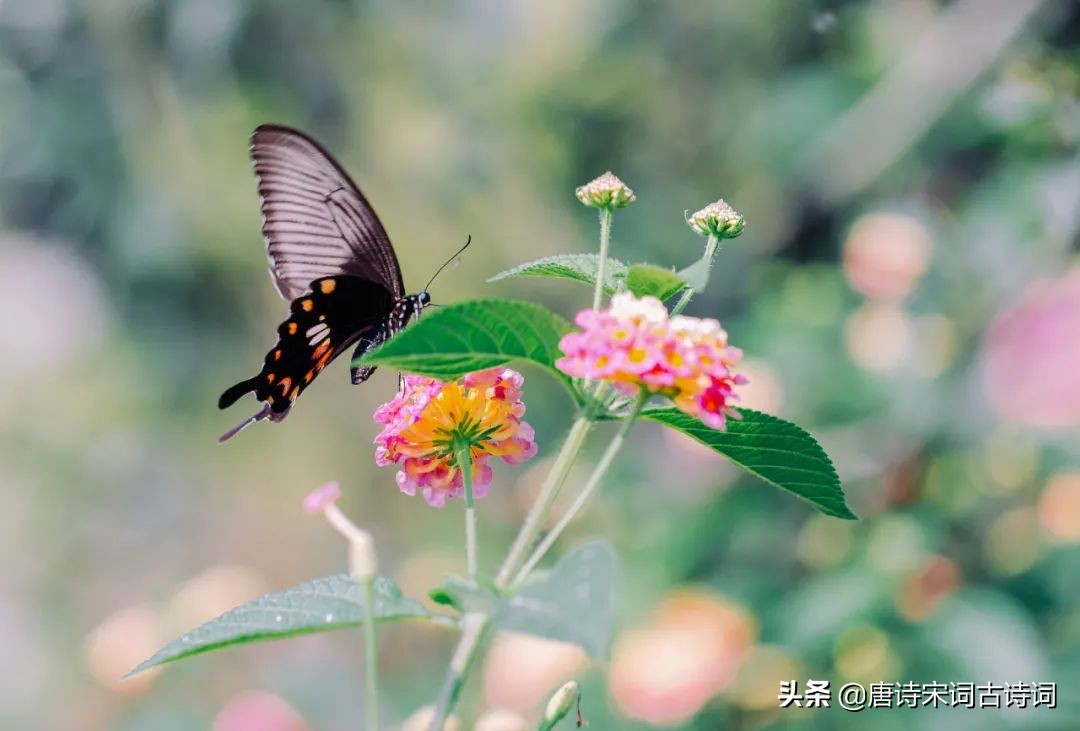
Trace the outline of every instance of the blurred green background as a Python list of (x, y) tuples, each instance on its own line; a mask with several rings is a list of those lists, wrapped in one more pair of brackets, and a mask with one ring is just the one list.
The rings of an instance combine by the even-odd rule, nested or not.
[[(118, 677), (164, 642), (239, 601), (345, 567), (342, 541), (299, 507), (304, 494), (329, 478), (342, 481), (345, 510), (376, 533), (382, 567), (414, 596), (462, 564), (460, 505), (439, 511), (397, 492), (391, 471), (374, 468), (371, 411), (397, 388), (390, 371), (355, 389), (340, 362), (305, 395), (285, 424), (257, 426), (222, 448), (214, 438), (243, 415), (214, 408), (222, 388), (255, 372), (285, 310), (268, 280), (246, 137), (268, 120), (308, 129), (340, 157), (377, 208), (396, 244), (411, 292), (471, 233), (474, 247), (432, 290), (436, 301), (506, 295), (538, 299), (568, 316), (588, 302), (588, 290), (552, 281), (485, 284), (498, 270), (544, 254), (595, 249), (596, 218), (573, 199), (574, 187), (611, 168), (637, 192), (638, 202), (615, 217), (613, 255), (683, 267), (701, 255), (701, 243), (681, 217), (722, 196), (748, 217), (747, 231), (724, 249), (710, 288), (689, 313), (719, 317), (746, 353), (747, 403), (806, 425), (832, 454), (860, 523), (831, 520), (655, 426), (642, 425), (587, 516), (560, 545), (604, 534), (625, 558), (613, 659), (589, 666), (573, 649), (518, 637), (503, 638), (465, 693), (464, 719), (496, 707), (530, 716), (566, 676), (584, 681), (586, 715), (595, 729), (1080, 729), (1080, 573), (1080, 266), (1080, 6), (1055, 0), (655, 2), (624, 0), (418, 3), (266, 0), (3, 0), (0, 4), (0, 393), (0, 726), (10, 729), (284, 731), (359, 727), (360, 638), (347, 633), (235, 649), (122, 683)], [(1058, 682), (1057, 710), (777, 710), (779, 679), (850, 681)], [(482, 510), (482, 558), (490, 567), (503, 552), (568, 422), (569, 402), (540, 372), (527, 370), (526, 400), (542, 453), (525, 467), (500, 471)], [(441, 629), (396, 625), (382, 634), (386, 722), (395, 726), (431, 699), (455, 638)]]

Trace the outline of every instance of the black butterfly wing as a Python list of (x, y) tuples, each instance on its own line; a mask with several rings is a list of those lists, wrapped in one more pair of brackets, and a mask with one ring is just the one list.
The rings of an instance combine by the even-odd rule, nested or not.
[[(398, 333), (421, 307), (418, 301), (418, 297), (414, 295), (396, 300), (393, 307), (380, 327), (364, 335), (360, 338), (351, 358), (353, 362)], [(354, 366), (351, 369), (352, 384), (359, 384), (365, 382), (377, 368), (373, 366)]]
[(397, 300), (405, 296), (400, 266), (387, 234), (373, 209), (345, 171), (319, 143), (298, 130), (276, 125), (261, 125), (251, 137), (251, 153), (257, 178), (263, 219), (263, 231), (271, 264), (271, 273), (281, 296), (291, 300), (300, 297), (315, 279), (344, 275), (357, 277), (379, 284)]
[(249, 424), (267, 418), (278, 422), (284, 418), (295, 400), (329, 363), (357, 340), (364, 342), (385, 331), (397, 300), (380, 284), (354, 276), (337, 276), (317, 279), (311, 283), (311, 288), (291, 303), (289, 318), (278, 327), (278, 342), (266, 355), (262, 368), (258, 374), (227, 389), (219, 398), (219, 409), (227, 408), (244, 395), (252, 391), (264, 405), (260, 412), (223, 436), (219, 441), (224, 441)]

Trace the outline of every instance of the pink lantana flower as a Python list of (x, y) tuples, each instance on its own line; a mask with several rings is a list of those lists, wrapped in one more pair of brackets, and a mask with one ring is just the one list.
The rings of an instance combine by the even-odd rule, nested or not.
[(629, 293), (619, 293), (613, 297), (610, 307), (603, 310), (582, 310), (574, 320), (582, 331), (566, 334), (559, 343), (564, 356), (555, 365), (570, 376), (611, 382), (620, 393), (629, 396), (638, 394), (641, 389), (669, 397), (679, 409), (716, 429), (724, 429), (727, 417), (739, 418), (732, 404), (739, 399), (733, 388), (748, 381), (744, 376), (733, 374), (732, 369), (742, 357), (742, 352), (727, 343), (727, 334), (716, 320), (670, 315), (662, 302), (654, 297), (637, 298)]
[(397, 482), (402, 492), (413, 496), (419, 490), (430, 506), (442, 507), (449, 498), (464, 497), (464, 481), (455, 453), (455, 445), (468, 443), (472, 464), (472, 487), (474, 499), (486, 496), (492, 477), (489, 458), (497, 457), (512, 465), (533, 457), (537, 450), (533, 428), (522, 419), (526, 409), (521, 399), (524, 376), (510, 368), (495, 368), (470, 374), (458, 381), (444, 382), (423, 376), (405, 375), (399, 394), (376, 410), (374, 420), (385, 426), (376, 439), (376, 462), (381, 466), (398, 465)]

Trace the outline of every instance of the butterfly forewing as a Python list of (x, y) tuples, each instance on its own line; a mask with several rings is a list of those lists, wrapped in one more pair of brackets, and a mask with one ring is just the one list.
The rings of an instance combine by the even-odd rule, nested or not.
[(258, 180), (264, 234), (273, 277), (279, 291), (286, 299), (294, 299), (305, 293), (313, 280), (341, 275), (356, 276), (381, 285), (397, 300), (405, 296), (400, 267), (386, 231), (366, 199), (338, 163), (315, 141), (299, 131), (275, 125), (262, 125), (252, 135), (251, 153)]

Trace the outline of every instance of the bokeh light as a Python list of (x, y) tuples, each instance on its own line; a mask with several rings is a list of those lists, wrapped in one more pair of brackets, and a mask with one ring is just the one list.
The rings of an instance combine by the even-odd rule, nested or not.
[(302, 716), (285, 700), (271, 693), (260, 691), (248, 691), (231, 698), (214, 719), (211, 731), (312, 731), (310, 727)]
[(1046, 535), (1055, 542), (1064, 543), (1080, 543), (1080, 472), (1072, 471), (1055, 475), (1047, 484), (1043, 490), (1038, 503), (1038, 513), (1039, 521)]
[(497, 639), (486, 659), (482, 673), (485, 699), (490, 706), (526, 713), (531, 712), (559, 686), (579, 674), (588, 665), (588, 659), (580, 647), (566, 643), (518, 633), (502, 633)]
[(898, 213), (879, 212), (865, 215), (856, 220), (849, 231), (844, 243), (843, 270), (851, 286), (866, 297), (877, 300), (898, 301), (909, 297), (928, 266), (932, 248), (932, 237), (926, 226), (916, 218)]
[(626, 631), (617, 641), (613, 650), (609, 679), (609, 690), (621, 712), (629, 717), (657, 725), (672, 726), (682, 723), (699, 711), (710, 699), (730, 685), (753, 644), (757, 633), (756, 623), (745, 609), (722, 598), (691, 587), (668, 596), (646, 626)]
[(999, 312), (988, 329), (984, 349), (984, 386), (993, 405), (1002, 418), (1035, 427), (1058, 428), (1080, 425), (1080, 267), (1073, 267), (1058, 278), (1034, 283), (1027, 288), (1020, 300)]

